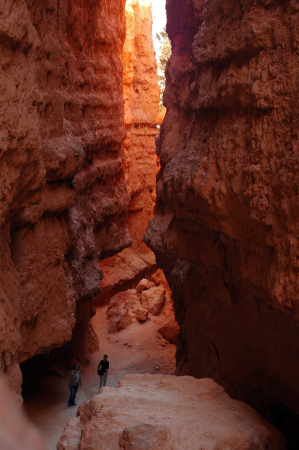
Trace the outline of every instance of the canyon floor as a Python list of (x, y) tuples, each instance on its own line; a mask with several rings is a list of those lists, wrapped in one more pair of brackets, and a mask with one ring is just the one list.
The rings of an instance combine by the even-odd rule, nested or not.
[(97, 374), (97, 366), (104, 353), (108, 353), (110, 365), (107, 386), (116, 387), (119, 380), (126, 374), (149, 373), (173, 374), (175, 370), (175, 346), (164, 339), (156, 330), (161, 326), (152, 320), (142, 323), (134, 323), (127, 328), (114, 334), (109, 334), (106, 316), (107, 307), (97, 307), (97, 313), (91, 322), (99, 338), (100, 350), (92, 354), (89, 365), (82, 368), (82, 379), (83, 387), (79, 389), (76, 399), (77, 406), (67, 407), (69, 392), (67, 385), (68, 369), (63, 370), (66, 379), (37, 370), (30, 376), (30, 389), (23, 393), (24, 397), (24, 408), (32, 422), (41, 430), (45, 438), (48, 450), (55, 450), (58, 441), (69, 419), (76, 416), (78, 406), (84, 401), (90, 399), (99, 392), (99, 378)]

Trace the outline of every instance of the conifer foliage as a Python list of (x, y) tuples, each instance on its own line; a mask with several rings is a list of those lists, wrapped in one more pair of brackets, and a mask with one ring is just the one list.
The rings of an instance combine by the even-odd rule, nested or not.
[(160, 45), (160, 53), (158, 67), (158, 80), (160, 87), (160, 110), (162, 109), (163, 101), (163, 95), (165, 88), (166, 81), (165, 74), (166, 65), (169, 58), (171, 54), (172, 49), (171, 48), (171, 42), (166, 31), (165, 26), (160, 33), (156, 33), (156, 37), (159, 41)]

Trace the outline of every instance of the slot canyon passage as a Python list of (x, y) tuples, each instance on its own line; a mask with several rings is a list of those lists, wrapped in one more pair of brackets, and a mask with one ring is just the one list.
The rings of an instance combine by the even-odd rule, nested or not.
[[(299, 113), (299, 0), (166, 0), (167, 28), (173, 51), (166, 68), (165, 117), (159, 111), (159, 92), (157, 68), (152, 41), (152, 20), (150, 2), (143, 0), (3, 0), (0, 4), (0, 167), (0, 374), (0, 448), (5, 450), (30, 449), (87, 450), (112, 449), (212, 450), (299, 449), (299, 279), (298, 131)], [(83, 386), (77, 393), (78, 407), (68, 407), (67, 377), (74, 361), (81, 365)], [(110, 366), (107, 386), (98, 394), (97, 364), (104, 353), (109, 353)], [(21, 395), (29, 417), (21, 414)]]

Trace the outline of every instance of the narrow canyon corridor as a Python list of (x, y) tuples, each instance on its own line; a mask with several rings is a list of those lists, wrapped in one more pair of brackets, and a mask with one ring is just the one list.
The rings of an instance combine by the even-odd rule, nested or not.
[[(0, 0), (0, 399), (0, 449), (44, 450), (39, 434), (21, 414), (22, 394), (26, 413), (42, 432), (49, 450), (84, 450), (114, 449), (203, 450), (299, 450), (299, 0), (177, 0), (155, 1), (167, 23), (157, 38), (168, 42), (157, 58), (153, 43), (151, 0)], [(83, 369), (83, 387), (79, 389), (76, 407), (67, 407), (69, 370), (76, 360)], [(108, 385), (99, 396), (96, 368), (104, 353), (109, 355), (110, 367)]]
[(92, 354), (90, 363), (83, 367), (82, 380), (83, 387), (79, 388), (76, 399), (77, 406), (71, 407), (67, 406), (69, 391), (67, 384), (69, 373), (64, 364), (59, 365), (62, 374), (66, 377), (65, 379), (43, 372), (41, 367), (30, 370), (24, 380), (25, 386), (22, 393), (24, 400), (24, 408), (32, 422), (41, 430), (45, 439), (47, 450), (56, 450), (56, 445), (64, 430), (69, 419), (76, 416), (77, 409), (83, 401), (88, 400), (99, 393), (99, 377), (96, 372), (97, 366), (104, 353), (108, 353), (110, 365), (107, 386), (116, 387), (118, 382), (127, 374), (150, 373), (173, 374), (175, 370), (175, 345), (168, 342), (157, 331), (159, 325), (151, 320), (144, 323), (135, 323), (117, 333), (109, 334), (106, 316), (107, 306), (97, 307), (97, 313), (92, 320), (92, 324), (99, 338), (100, 344), (100, 349)]

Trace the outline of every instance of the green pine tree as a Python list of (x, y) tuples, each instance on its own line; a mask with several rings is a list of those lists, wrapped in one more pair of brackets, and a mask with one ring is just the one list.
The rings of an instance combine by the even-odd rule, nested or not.
[(166, 81), (165, 74), (166, 65), (169, 58), (171, 54), (172, 49), (171, 48), (171, 42), (166, 31), (165, 26), (160, 33), (156, 33), (156, 37), (160, 43), (160, 53), (158, 65), (158, 80), (160, 87), (160, 99), (159, 108), (161, 112), (163, 102), (163, 95), (165, 88)]

